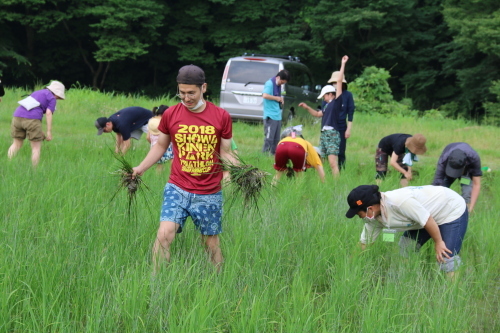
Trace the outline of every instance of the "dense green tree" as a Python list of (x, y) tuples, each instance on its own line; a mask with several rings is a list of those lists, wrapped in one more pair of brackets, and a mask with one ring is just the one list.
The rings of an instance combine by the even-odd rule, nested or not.
[(485, 123), (493, 125), (500, 126), (500, 81), (494, 81), (491, 86), (490, 91), (495, 97), (495, 101), (489, 102), (484, 103), (486, 113), (485, 118)]
[[(492, 87), (493, 81), (500, 79), (500, 2), (493, 0), (478, 1), (474, 0), (446, 0), (444, 4), (444, 17), (450, 28), (455, 34), (446, 63), (446, 70), (456, 75), (459, 93), (454, 96), (460, 108), (455, 112), (459, 115), (480, 119), (484, 112), (483, 103), (489, 101), (494, 101), (496, 95), (490, 91), (498, 88)], [(490, 111), (494, 107), (490, 105)]]
[[(112, 62), (134, 59), (147, 53), (148, 46), (158, 38), (156, 30), (161, 24), (165, 7), (156, 0), (107, 0), (103, 1), (91, 0), (6, 0), (1, 3), (2, 20), (10, 23), (17, 39), (17, 49), (22, 50), (18, 54), (25, 57), (31, 65), (29, 70), (35, 78), (41, 75), (64, 76), (62, 72), (71, 73), (79, 75), (91, 75), (91, 85), (95, 88), (103, 88), (107, 71)], [(85, 64), (87, 70), (75, 69), (79, 66), (78, 62)], [(83, 76), (76, 79), (88, 82)], [(20, 29), (25, 31), (24, 35), (19, 34)]]
[[(217, 94), (221, 75), (228, 58), (250, 52), (299, 56), (313, 71), (317, 83), (325, 83), (333, 70), (337, 69), (342, 55), (350, 55), (346, 76), (351, 83), (356, 77), (387, 74), (390, 88), (395, 99), (409, 98), (419, 110), (436, 108), (451, 116), (481, 117), (486, 108), (490, 120), (497, 104), (497, 86), (492, 83), (499, 80), (500, 2), (491, 0), (378, 0), (346, 0), (333, 2), (328, 0), (194, 0), (189, 2), (157, 0), (4, 0), (0, 2), (0, 72), (15, 84), (24, 85), (39, 81), (46, 82), (50, 79), (59, 79), (68, 84), (78, 83), (100, 89), (158, 94), (175, 92), (175, 76), (180, 66), (194, 62), (205, 69), (211, 95)], [(384, 71), (377, 74), (365, 70), (373, 66)]]
[(324, 45), (323, 54), (332, 70), (336, 68), (342, 56), (346, 53), (351, 58), (347, 70), (347, 76), (353, 78), (360, 74), (364, 67), (371, 66), (388, 69), (391, 74), (390, 84), (397, 98), (409, 97), (413, 99), (416, 106), (424, 108), (451, 97), (454, 91), (444, 79), (441, 62), (446, 56), (445, 46), (451, 40), (440, 12), (441, 0), (409, 0), (405, 1), (391, 0), (372, 1), (368, 0), (347, 0), (339, 2), (320, 0), (316, 6), (309, 9), (310, 23), (313, 37), (320, 43)]
[[(80, 18), (88, 19), (89, 35), (96, 47), (92, 53), (93, 58), (97, 66), (92, 62), (81, 47), (81, 39), (75, 38), (83, 59), (92, 74), (92, 87), (102, 89), (111, 63), (128, 59), (135, 59), (148, 53), (149, 46), (156, 41), (159, 36), (157, 29), (161, 26), (166, 8), (155, 0), (85, 0), (76, 3), (75, 14)], [(68, 32), (72, 33), (72, 29), (67, 28)], [(74, 30), (79, 30), (76, 26)]]
[(49, 3), (43, 0), (27, 0), (23, 1), (13, 0), (2, 0), (0, 3), (0, 28), (2, 33), (0, 35), (0, 58), (5, 60), (0, 65), (2, 67), (21, 65), (16, 71), (12, 71), (17, 77), (29, 73), (32, 78), (37, 76), (36, 71), (31, 70), (26, 66), (37, 65), (37, 50), (36, 46), (38, 37), (54, 28), (60, 21), (64, 17), (64, 13), (56, 10), (55, 4), (65, 0), (54, 0)]

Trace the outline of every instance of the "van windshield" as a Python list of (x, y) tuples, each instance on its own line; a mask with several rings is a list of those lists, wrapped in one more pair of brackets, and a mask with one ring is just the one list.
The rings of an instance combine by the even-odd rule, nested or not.
[(278, 64), (274, 64), (258, 62), (244, 61), (232, 61), (229, 69), (227, 82), (249, 84), (249, 83), (258, 84), (263, 84), (272, 77), (278, 73), (279, 69)]

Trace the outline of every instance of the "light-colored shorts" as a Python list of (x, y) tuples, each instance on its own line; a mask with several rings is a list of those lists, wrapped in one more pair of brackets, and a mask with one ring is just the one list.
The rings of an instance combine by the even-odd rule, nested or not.
[(140, 139), (143, 133), (148, 133), (148, 124), (144, 124), (140, 129), (137, 129), (131, 132), (131, 138), (138, 140)]
[(41, 120), (37, 119), (31, 119), (19, 117), (13, 117), (11, 125), (11, 137), (15, 139), (19, 139), (23, 140), (28, 136), (28, 140), (37, 142), (38, 141), (42, 141), (46, 138), (42, 130), (42, 124)]
[(167, 183), (164, 190), (164, 198), (160, 215), (160, 222), (165, 221), (170, 221), (180, 225), (177, 232), (180, 233), (188, 216), (191, 216), (193, 222), (202, 235), (216, 235), (222, 233), (222, 191), (212, 194), (196, 194), (182, 190), (181, 188), (171, 183)]

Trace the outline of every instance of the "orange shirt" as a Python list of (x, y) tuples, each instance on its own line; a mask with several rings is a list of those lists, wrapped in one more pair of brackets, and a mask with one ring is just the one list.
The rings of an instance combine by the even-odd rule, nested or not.
[(306, 163), (311, 166), (315, 167), (322, 164), (321, 160), (318, 154), (312, 145), (312, 144), (305, 140), (299, 137), (293, 138), (288, 136), (281, 140), (280, 142), (293, 142), (299, 144), (303, 147), (307, 154), (306, 159)]

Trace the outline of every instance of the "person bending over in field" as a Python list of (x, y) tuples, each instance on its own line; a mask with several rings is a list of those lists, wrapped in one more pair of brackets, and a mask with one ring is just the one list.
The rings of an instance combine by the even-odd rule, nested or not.
[(352, 190), (347, 198), (349, 209), (346, 214), (347, 219), (357, 215), (364, 221), (364, 225), (360, 240), (363, 251), (367, 244), (373, 243), (382, 231), (383, 239), (390, 242), (394, 241), (396, 231), (405, 231), (399, 241), (400, 251), (403, 256), (407, 256), (409, 250), (418, 251), (430, 238), (434, 240), (435, 253), (441, 269), (452, 277), (455, 271), (461, 264), (461, 259), (459, 255), (468, 223), (468, 212), (464, 199), (454, 191), (445, 187), (428, 185), (424, 186), (412, 186), (386, 192), (379, 192), (378, 185), (361, 185)]
[(478, 154), (469, 144), (462, 142), (448, 144), (444, 149), (438, 161), (435, 176), (432, 185), (438, 185), (448, 187), (458, 178), (460, 181), (462, 195), (468, 205), (469, 212), (473, 211), (480, 192), (482, 171), (480, 158)]
[(139, 140), (143, 133), (147, 133), (148, 126), (147, 126), (149, 119), (153, 117), (153, 112), (147, 109), (140, 107), (127, 107), (110, 116), (109, 118), (103, 117), (98, 118), (95, 123), (95, 127), (98, 129), (97, 135), (114, 132), (116, 133), (116, 142), (115, 153), (120, 154), (125, 154), (131, 145), (130, 139), (133, 138)]
[(311, 167), (315, 168), (321, 181), (324, 182), (325, 175), (321, 160), (318, 154), (312, 145), (312, 144), (302, 138), (301, 131), (297, 126), (286, 128), (281, 135), (281, 140), (278, 144), (276, 150), (274, 168), (277, 172), (273, 180), (274, 185), (289, 168), (287, 165), (288, 161), (292, 161), (292, 170), (299, 174), (307, 169)]
[[(21, 105), (14, 111), (13, 118), (11, 125), (11, 135), (13, 139), (13, 143), (8, 150), (8, 158), (11, 159), (19, 150), (22, 147), (24, 139), (27, 137), (30, 142), (32, 153), (31, 158), (33, 166), (38, 165), (40, 158), (41, 146), (43, 140), (52, 141), (52, 116), (56, 109), (56, 100), (65, 100), (65, 87), (60, 81), (53, 81), (44, 89), (33, 92), (29, 97), (17, 102)], [(42, 130), (42, 121), (44, 114), (46, 117), (46, 135)]]
[(416, 134), (413, 136), (409, 134), (392, 134), (381, 139), (379, 143), (375, 156), (376, 170), (377, 174), (376, 175), (377, 182), (379, 182), (386, 177), (388, 164), (388, 158), (390, 155), (390, 165), (399, 172), (401, 173), (401, 178), (400, 183), (402, 187), (408, 186), (408, 182), (412, 179), (412, 169), (411, 167), (414, 161), (418, 161), (416, 155), (420, 155), (425, 153), (427, 149), (425, 145), (426, 143), (426, 138), (421, 134)]
[(339, 168), (338, 159), (340, 143), (340, 135), (339, 128), (340, 114), (342, 110), (342, 92), (343, 90), (342, 83), (344, 76), (345, 65), (348, 60), (348, 56), (343, 56), (336, 86), (336, 87), (330, 85), (324, 86), (318, 98), (319, 99), (323, 98), (326, 103), (324, 109), (319, 111), (313, 109), (305, 103), (300, 103), (299, 106), (307, 110), (313, 117), (322, 117), (320, 141), (321, 151), (322, 156), (328, 156), (328, 159), (334, 178), (338, 177), (339, 173)]
[(231, 154), (232, 122), (229, 114), (224, 110), (207, 101), (203, 97), (207, 87), (204, 71), (196, 65), (189, 65), (181, 68), (177, 76), (179, 104), (170, 107), (164, 112), (158, 128), (160, 132), (158, 140), (145, 158), (134, 170), (134, 175), (141, 175), (159, 160), (172, 142), (174, 153), (170, 176), (164, 190), (164, 198), (160, 216), (160, 224), (152, 251), (155, 271), (164, 263), (170, 261), (170, 246), (177, 233), (181, 233), (188, 215), (192, 218), (193, 222), (200, 233), (212, 263), (219, 269), (223, 261), (223, 257), (219, 243), (219, 235), (222, 231), (222, 196), (221, 185), (222, 175), (221, 158), (236, 164), (237, 162)]

